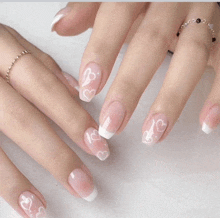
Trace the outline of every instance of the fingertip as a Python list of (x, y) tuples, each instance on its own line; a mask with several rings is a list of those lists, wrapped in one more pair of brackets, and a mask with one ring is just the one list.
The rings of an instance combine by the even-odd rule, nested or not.
[(70, 7), (66, 7), (62, 9), (55, 15), (55, 16), (51, 24), (51, 30), (52, 32), (56, 31), (56, 27), (64, 17), (68, 15), (71, 11), (71, 8)]
[[(57, 34), (61, 36), (72, 36), (77, 35), (85, 31), (93, 25), (97, 11), (97, 6), (93, 6), (96, 4), (94, 2), (93, 4), (87, 5), (78, 4), (74, 4), (74, 7), (67, 6), (66, 8), (61, 10), (55, 17), (53, 22), (52, 23), (52, 31), (56, 31)], [(60, 15), (65, 13), (65, 16)]]

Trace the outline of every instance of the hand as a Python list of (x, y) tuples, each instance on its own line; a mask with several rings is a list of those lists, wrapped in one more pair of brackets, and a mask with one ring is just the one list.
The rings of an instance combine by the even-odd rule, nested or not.
[[(72, 140), (88, 153), (96, 156), (101, 160), (107, 159), (109, 152), (106, 140), (100, 137), (97, 131), (97, 125), (91, 117), (77, 102), (74, 98), (77, 94), (77, 81), (71, 76), (62, 72), (53, 59), (31, 44), (15, 31), (9, 27), (0, 24), (0, 45), (1, 49), (0, 56), (1, 61), (0, 66), (0, 130), (17, 144), (35, 160), (51, 173), (71, 194), (89, 201), (93, 200), (96, 196), (97, 192), (90, 172), (77, 155), (62, 141), (51, 127), (43, 113), (49, 117), (61, 127)], [(0, 196), (4, 198), (14, 209), (24, 217), (30, 217), (35, 218), (46, 217), (45, 210), (46, 206), (46, 202), (41, 194), (15, 166), (0, 147)], [(26, 54), (17, 59), (10, 71), (10, 85), (5, 79), (7, 70), (11, 65), (14, 59), (24, 50), (28, 50), (31, 54)]]
[[(145, 120), (142, 130), (144, 143), (151, 145), (163, 140), (171, 130), (180, 115), (183, 108), (205, 69), (207, 65), (211, 65), (216, 70), (216, 78), (211, 92), (205, 104), (200, 116), (203, 131), (208, 133), (218, 125), (220, 117), (220, 90), (219, 86), (220, 74), (220, 64), (219, 60), (220, 48), (219, 26), (220, 14), (219, 7), (216, 3), (100, 3), (69, 3), (66, 8), (60, 11), (53, 22), (52, 29), (61, 35), (76, 35), (94, 25), (92, 34), (83, 56), (80, 71), (80, 98), (85, 101), (89, 101), (102, 90), (108, 78), (121, 47), (125, 41), (131, 41), (116, 77), (108, 93), (100, 115), (100, 124), (99, 133), (106, 138), (112, 137), (115, 133), (119, 133), (124, 129), (136, 107), (142, 94), (166, 56), (168, 50), (175, 51), (163, 85)], [(181, 25), (186, 22), (200, 18), (203, 22), (192, 23), (182, 29), (180, 35), (177, 36)], [(215, 31), (216, 42), (212, 45), (213, 36), (209, 24), (214, 24), (213, 30)], [(203, 23), (204, 18), (207, 22)]]

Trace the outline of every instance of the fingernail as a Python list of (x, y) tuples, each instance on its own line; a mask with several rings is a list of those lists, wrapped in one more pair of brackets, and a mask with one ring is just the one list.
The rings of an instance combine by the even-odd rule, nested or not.
[(64, 76), (70, 85), (71, 86), (78, 91), (79, 91), (79, 85), (77, 80), (71, 75), (65, 72), (62, 72)]
[(39, 200), (37, 196), (32, 193), (28, 191), (24, 192), (19, 196), (19, 204), (20, 206), (26, 214), (28, 216), (31, 218), (47, 218), (46, 211), (45, 207), (44, 207), (42, 202)]
[(89, 63), (85, 69), (83, 73), (83, 77), (81, 82), (80, 85), (80, 93), (79, 95), (81, 100), (83, 101), (90, 102), (95, 95), (99, 87), (101, 80), (101, 70), (99, 66), (95, 63)]
[(87, 129), (84, 135), (84, 139), (86, 144), (95, 156), (101, 160), (102, 161), (106, 160), (110, 154), (107, 142), (104, 138), (101, 137), (96, 129), (91, 127), (92, 128)]
[(53, 20), (51, 24), (51, 30), (53, 33), (55, 25), (64, 17), (70, 12), (71, 8), (67, 7), (66, 7), (62, 9), (56, 14), (56, 15)]
[(213, 130), (214, 129), (216, 128), (220, 121), (220, 107), (218, 105), (214, 105), (214, 106), (210, 108), (206, 116), (202, 125), (202, 131), (206, 133), (207, 134), (211, 133)]
[(153, 145), (159, 141), (166, 129), (168, 125), (168, 121), (165, 115), (161, 114), (155, 114), (154, 116), (153, 114), (151, 118), (147, 120), (147, 122), (144, 127), (145, 130), (142, 137), (142, 142), (148, 145)]
[(90, 202), (94, 200), (97, 196), (98, 193), (96, 188), (91, 177), (86, 172), (79, 168), (74, 170), (73, 170), (70, 175), (68, 181), (72, 188), (84, 199)]
[(118, 101), (115, 101), (111, 103), (106, 110), (103, 115), (103, 122), (100, 122), (99, 130), (99, 134), (103, 137), (107, 139), (110, 139), (117, 131), (121, 125), (124, 119), (126, 111), (125, 110), (124, 106)]

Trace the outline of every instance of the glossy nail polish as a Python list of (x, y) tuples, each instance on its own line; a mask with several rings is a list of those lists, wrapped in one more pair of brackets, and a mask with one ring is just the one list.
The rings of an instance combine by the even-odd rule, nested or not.
[(47, 217), (45, 207), (44, 207), (42, 202), (40, 201), (36, 195), (28, 191), (24, 192), (19, 196), (19, 204), (20, 206), (26, 214), (28, 216), (31, 218), (45, 218)]
[(203, 122), (202, 127), (202, 131), (206, 133), (207, 134), (211, 133), (213, 130), (214, 129), (216, 128), (220, 121), (220, 109), (219, 105), (215, 105), (211, 107), (208, 112)]
[(94, 96), (95, 96), (100, 84), (101, 80), (101, 70), (99, 66), (95, 63), (89, 63), (86, 67), (83, 73), (82, 78), (80, 85), (80, 99), (86, 102), (90, 102)]
[(142, 138), (142, 142), (148, 145), (153, 145), (158, 142), (164, 133), (168, 125), (168, 121), (165, 115), (161, 114), (155, 114), (154, 116), (153, 114), (151, 118), (147, 120), (147, 122), (144, 127), (145, 130), (144, 131)]
[(72, 188), (84, 199), (88, 201), (92, 201), (96, 198), (98, 193), (96, 188), (91, 177), (86, 171), (81, 169), (82, 168), (79, 168), (72, 171), (68, 179), (68, 181)]
[(102, 161), (106, 160), (110, 154), (108, 146), (107, 141), (99, 135), (98, 131), (94, 128), (90, 128), (88, 129), (87, 129), (84, 135), (84, 139), (86, 144), (95, 156), (101, 160)]
[(99, 134), (103, 137), (107, 139), (110, 139), (117, 131), (123, 122), (126, 112), (124, 107), (121, 102), (117, 101), (113, 101), (103, 113), (103, 118), (100, 123), (99, 130)]
[(77, 80), (71, 75), (63, 71), (64, 72), (62, 72), (64, 76), (68, 82), (70, 86), (71, 86), (78, 91), (79, 91), (79, 85)]
[(71, 11), (71, 8), (67, 7), (66, 7), (62, 9), (56, 14), (56, 15), (53, 20), (51, 24), (51, 31), (54, 31), (54, 28), (57, 23)]

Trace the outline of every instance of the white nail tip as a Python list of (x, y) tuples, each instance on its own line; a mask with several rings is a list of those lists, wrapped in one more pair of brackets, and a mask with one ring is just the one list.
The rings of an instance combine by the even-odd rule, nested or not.
[(105, 129), (103, 127), (99, 126), (99, 135), (100, 135), (105, 138), (108, 139), (110, 139), (114, 134), (115, 133), (109, 132)]
[(98, 193), (97, 189), (95, 186), (94, 189), (92, 193), (87, 197), (84, 197), (83, 199), (90, 202), (92, 201), (97, 197)]
[(51, 25), (51, 31), (53, 29), (54, 25), (60, 21), (65, 15), (64, 14), (60, 14), (56, 16), (55, 16), (53, 21)]
[(207, 134), (211, 133), (213, 129), (212, 129), (205, 123), (203, 123), (202, 127), (202, 131), (206, 133)]

